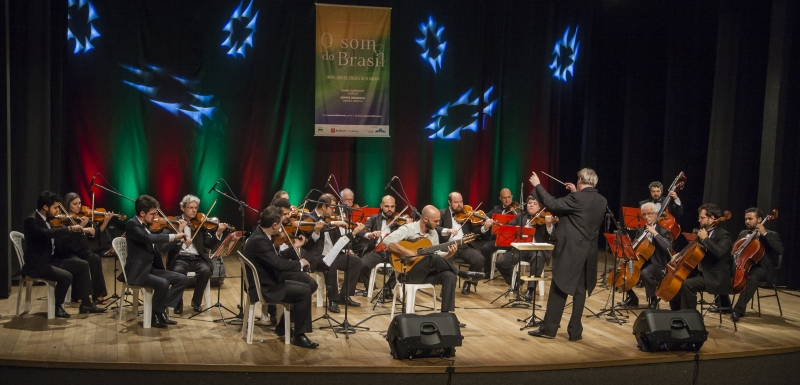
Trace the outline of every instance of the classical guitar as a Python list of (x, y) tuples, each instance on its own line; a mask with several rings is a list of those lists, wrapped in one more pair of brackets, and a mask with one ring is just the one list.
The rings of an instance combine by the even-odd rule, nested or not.
[(406, 257), (400, 254), (391, 253), (391, 260), (393, 268), (398, 272), (409, 271), (426, 256), (434, 254), (440, 251), (445, 251), (453, 244), (460, 245), (470, 243), (476, 238), (476, 234), (466, 234), (463, 238), (436, 245), (432, 245), (430, 240), (426, 238), (421, 238), (415, 241), (405, 240), (398, 242), (405, 248), (416, 252), (416, 257)]

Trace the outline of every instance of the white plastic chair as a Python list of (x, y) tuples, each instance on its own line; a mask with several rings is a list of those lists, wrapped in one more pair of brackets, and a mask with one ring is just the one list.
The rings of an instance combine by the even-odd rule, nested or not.
[[(243, 306), (245, 323), (243, 321), (242, 334), (242, 338), (246, 338), (247, 344), (252, 344), (252, 339), (255, 320), (255, 310), (257, 306), (268, 304), (264, 300), (260, 288), (260, 282), (254, 265), (238, 251), (240, 261), (245, 292), (246, 306)], [(286, 303), (276, 303), (276, 314), (282, 310), (285, 328), (285, 344), (289, 346), (291, 337), (290, 335), (291, 327), (290, 304)], [(258, 301), (254, 302), (250, 299), (249, 290), (250, 286), (257, 287)], [(249, 278), (246, 272), (246, 265), (251, 270), (254, 282), (250, 282)], [(266, 313), (262, 309), (262, 315)]]
[[(19, 288), (16, 315), (20, 315), (20, 307), (23, 289), (25, 285), (26, 298), (25, 303), (24, 312), (30, 312), (32, 289), (33, 282), (45, 282), (47, 294), (47, 319), (55, 319), (55, 290), (56, 282), (54, 281), (29, 277), (21, 276), (19, 283)], [(24, 240), (24, 234), (13, 230), (9, 235), (15, 249), (20, 265), (20, 270), (24, 265), (24, 248), (22, 244)]]
[[(530, 262), (521, 261), (519, 265), (515, 265), (512, 274), (512, 281), (510, 287), (514, 287), (516, 283), (517, 275), (519, 266), (528, 266), (528, 269), (530, 269)], [(545, 293), (545, 285), (544, 280), (539, 280), (537, 285), (540, 297), (543, 297)]]
[[(405, 293), (404, 297), (405, 303), (405, 313), (410, 314), (414, 313), (416, 294), (417, 291), (423, 289), (433, 289), (433, 310), (436, 311), (436, 290), (434, 284), (405, 284)], [(402, 294), (402, 284), (398, 282), (395, 287), (390, 318), (390, 320), (394, 319), (397, 297)]]
[(314, 275), (318, 286), (316, 293), (316, 307), (324, 307), (324, 295), (323, 291), (326, 288), (325, 283), (325, 278), (324, 273), (318, 271), (314, 273), (309, 273)]
[(394, 270), (391, 264), (392, 263), (384, 262), (380, 263), (373, 268), (370, 274), (369, 282), (367, 286), (367, 298), (372, 298), (373, 295), (377, 272), (379, 268), (384, 268), (385, 270), (385, 274), (389, 275), (390, 271), (386, 270), (386, 269), (390, 269)]
[[(203, 296), (203, 304), (202, 302), (203, 307), (209, 307), (214, 304), (211, 301), (211, 280), (209, 279), (205, 288)], [(188, 272), (186, 276), (190, 278), (196, 276), (196, 272)]]
[(500, 255), (504, 254), (507, 250), (501, 249), (499, 249), (494, 252), (493, 252), (491, 260), (491, 268), (490, 272), (489, 279), (494, 279), (495, 275), (496, 266), (496, 262)]
[(127, 289), (131, 289), (133, 294), (132, 302), (132, 312), (138, 319), (139, 293), (140, 289), (143, 293), (144, 300), (143, 323), (143, 329), (151, 328), (152, 314), (152, 302), (154, 289), (141, 286), (135, 286), (128, 283), (125, 267), (127, 258), (127, 239), (122, 237), (117, 237), (112, 242), (113, 247), (121, 264), (124, 280), (122, 288), (123, 300), (119, 307), (119, 315), (118, 322), (122, 322), (124, 309), (124, 297)]

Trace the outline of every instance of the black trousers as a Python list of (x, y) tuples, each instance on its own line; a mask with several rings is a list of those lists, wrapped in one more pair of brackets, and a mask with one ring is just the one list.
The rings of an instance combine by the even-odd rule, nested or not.
[(496, 251), (500, 249), (504, 249), (508, 250), (508, 247), (501, 247), (495, 246), (496, 242), (494, 238), (490, 240), (485, 242), (481, 247), (481, 254), (483, 255), (485, 263), (484, 264), (484, 273), (488, 276), (491, 272), (491, 262), (492, 254)]
[(441, 307), (442, 312), (454, 311), (455, 307), (455, 291), (457, 280), (457, 269), (448, 261), (438, 255), (425, 256), (422, 261), (420, 261), (409, 271), (405, 275), (406, 283), (413, 284), (425, 283), (442, 286), (441, 291), (441, 296), (442, 300)]
[(468, 244), (459, 246), (458, 250), (454, 256), (453, 259), (459, 258), (469, 265), (469, 271), (478, 272), (483, 272), (484, 270), (486, 260), (479, 250), (473, 247)]
[[(204, 291), (212, 275), (212, 271), (211, 267), (205, 260), (198, 256), (193, 258), (189, 258), (178, 256), (174, 264), (173, 271), (181, 274), (186, 275), (190, 272), (195, 272), (195, 285), (191, 303), (192, 306), (200, 306), (202, 302)], [(183, 303), (182, 296), (176, 308), (182, 308)]]
[(705, 283), (703, 279), (702, 272), (697, 272), (697, 274), (686, 279), (683, 284), (680, 290), (670, 302), (670, 307), (672, 310), (695, 309), (697, 308), (697, 293), (706, 289)]
[[(751, 267), (747, 283), (745, 289), (741, 292), (733, 309), (736, 312), (740, 315), (744, 315), (745, 313), (747, 304), (751, 301), (757, 290), (759, 283), (767, 281), (767, 270), (756, 264)], [(727, 303), (731, 303), (729, 299)], [(728, 297), (726, 295), (721, 297)]]
[[(83, 251), (69, 257), (72, 258), (77, 258), (87, 262), (90, 271), (91, 289), (91, 293), (94, 298), (103, 297), (107, 296), (108, 294), (103, 273), (102, 261), (99, 255), (88, 250), (83, 250)], [(78, 298), (73, 290), (72, 299), (75, 302)]]
[(168, 307), (176, 308), (182, 297), (183, 293), (189, 279), (184, 275), (176, 272), (158, 269), (151, 269), (149, 274), (145, 277), (142, 286), (154, 289), (153, 302), (152, 307), (154, 314), (161, 313)]
[[(302, 279), (304, 281), (284, 280), (284, 291), (285, 293), (283, 301), (290, 304), (291, 318), (291, 322), (294, 322), (294, 329), (296, 334), (302, 334), (312, 332), (311, 311), (312, 295), (316, 289), (316, 283), (306, 274), (301, 272), (297, 275), (287, 275), (285, 271), (284, 276), (287, 277)], [(281, 316), (281, 320), (277, 326), (277, 330), (284, 329), (285, 321)], [(301, 275), (311, 279), (306, 281)], [(313, 283), (313, 290), (311, 284)]]
[[(520, 259), (520, 253), (523, 262), (531, 263), (531, 271), (537, 276), (541, 276), (547, 259), (545, 253), (541, 251), (533, 251), (521, 252), (517, 250), (511, 250), (501, 255), (496, 262), (496, 266), (506, 283), (510, 285), (512, 279), (513, 271)], [(532, 290), (537, 286), (537, 281), (528, 281), (528, 289)]]
[[(390, 260), (386, 251), (382, 252), (373, 252), (367, 253), (361, 258), (362, 266), (360, 273), (360, 278), (367, 290), (371, 289), (368, 287), (371, 272), (378, 264), (391, 261)], [(396, 283), (396, 278), (393, 269), (387, 282), (388, 288), (394, 288)]]
[[(56, 307), (62, 307), (68, 290), (73, 281), (73, 277), (71, 273), (65, 269), (48, 264), (33, 269), (28, 266), (24, 266), (22, 274), (28, 277), (48, 280), (56, 282), (55, 293), (54, 292), (55, 297)], [(59, 262), (63, 260), (55, 260)]]
[[(66, 259), (51, 259), (51, 265), (57, 268), (63, 269), (71, 274), (72, 295), (74, 298), (81, 299), (83, 304), (90, 307), (92, 303), (89, 297), (91, 293), (91, 283), (89, 263), (83, 260), (76, 258), (68, 258)], [(64, 293), (59, 295), (59, 291), (57, 286), (56, 291), (56, 298), (57, 304), (63, 303), (67, 288), (64, 288)]]
[(347, 282), (345, 282), (345, 292), (344, 296), (351, 296), (355, 293), (355, 289), (359, 278), (362, 267), (361, 259), (353, 255), (339, 254), (336, 258), (331, 266), (327, 267), (321, 257), (318, 263), (316, 271), (320, 271), (327, 268), (325, 274), (326, 288), (328, 291), (328, 301), (337, 302), (344, 299), (340, 297), (338, 281), (338, 271), (347, 271)]
[[(646, 295), (649, 299), (656, 296), (656, 291), (660, 282), (663, 277), (663, 271), (659, 269), (649, 260), (646, 260), (642, 267), (640, 276), (644, 284)], [(638, 298), (633, 290), (629, 290), (627, 294), (632, 298)]]
[[(560, 325), (560, 321), (565, 308), (567, 296), (570, 294), (565, 292), (559, 288), (555, 280), (552, 280), (547, 302), (546, 311), (540, 330), (547, 335), (551, 336), (555, 336)], [(568, 336), (580, 336), (582, 332), (582, 315), (586, 299), (586, 281), (585, 266), (581, 270), (578, 285), (573, 295), (572, 314), (568, 326)]]

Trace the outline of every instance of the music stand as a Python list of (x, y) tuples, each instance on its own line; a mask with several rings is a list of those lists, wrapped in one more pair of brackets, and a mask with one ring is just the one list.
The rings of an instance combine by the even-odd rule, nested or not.
[(499, 226), (492, 226), (492, 234), (496, 234), (501, 226), (505, 226), (510, 222), (514, 220), (515, 216), (514, 214), (493, 214), (492, 219), (494, 222), (499, 224)]
[[(613, 284), (610, 286), (615, 286), (618, 272), (622, 272), (627, 277), (628, 271), (626, 268), (626, 263), (637, 258), (632, 248), (632, 244), (629, 236), (621, 234), (622, 230), (618, 230), (613, 233), (603, 233), (615, 259), (615, 263), (612, 272), (612, 280)], [(618, 318), (618, 314), (628, 319), (628, 315), (623, 315), (620, 311), (616, 309), (617, 305), (615, 298), (616, 288), (612, 287), (610, 296), (611, 304), (610, 308), (603, 309), (594, 316), (599, 317), (606, 312), (607, 321), (616, 323), (621, 324), (629, 321)], [(627, 306), (622, 304), (626, 311), (631, 311)], [(625, 293), (623, 293), (623, 304), (624, 300)]]
[(352, 214), (351, 221), (358, 223), (362, 223), (366, 224), (367, 221), (370, 216), (380, 213), (380, 208), (360, 208), (361, 211), (353, 211)]
[(630, 207), (622, 207), (623, 225), (628, 230), (635, 230), (646, 226), (646, 219), (642, 216), (640, 208)]
[[(531, 227), (521, 227), (522, 234), (520, 238), (520, 226), (499, 226), (496, 235), (495, 245), (499, 247), (512, 247), (512, 243), (532, 243), (536, 229)], [(520, 297), (518, 288), (521, 281), (517, 278), (515, 285), (511, 286), (504, 292), (489, 303), (493, 303), (502, 297), (506, 297), (512, 292), (516, 293), (514, 298), (510, 299), (507, 303), (501, 306), (501, 308), (508, 306), (520, 308), (527, 308), (528, 305), (524, 298)], [(522, 255), (520, 251), (517, 272), (518, 278), (521, 272), (521, 259)]]
[[(243, 235), (243, 231), (239, 231), (229, 233), (214, 253), (209, 257), (213, 260), (216, 259), (218, 266), (218, 271), (221, 271), (223, 262), (221, 257), (223, 256), (231, 254), (238, 241)], [(221, 293), (221, 282), (218, 286), (218, 297), (216, 303), (201, 311), (187, 318), (191, 319), (213, 308), (218, 308), (221, 318), (221, 319), (212, 321), (215, 322), (222, 321), (223, 325), (227, 326), (227, 322), (221, 310), (224, 309), (231, 313), (235, 316), (237, 313), (223, 306), (220, 301)]]
[(697, 234), (684, 232), (682, 233), (684, 237), (688, 242), (691, 242), (698, 236), (696, 235)]

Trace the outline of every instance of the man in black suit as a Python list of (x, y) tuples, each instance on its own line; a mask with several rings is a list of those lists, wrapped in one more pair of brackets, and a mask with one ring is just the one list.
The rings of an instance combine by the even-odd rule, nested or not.
[(187, 223), (180, 218), (177, 234), (151, 234), (148, 228), (157, 216), (158, 201), (147, 195), (143, 195), (136, 198), (135, 205), (137, 216), (126, 223), (127, 257), (124, 270), (128, 283), (132, 285), (148, 287), (154, 290), (152, 301), (152, 316), (151, 327), (164, 328), (178, 323), (167, 318), (165, 311), (167, 307), (175, 308), (181, 299), (188, 280), (186, 275), (156, 267), (164, 265), (161, 261), (161, 254), (155, 244), (163, 244), (176, 241), (188, 242), (187, 235), (182, 232)]
[[(522, 261), (531, 263), (531, 270), (535, 276), (541, 276), (545, 266), (552, 258), (552, 251), (527, 251), (521, 252), (515, 249), (511, 249), (499, 257), (496, 263), (496, 267), (503, 277), (507, 284), (511, 284), (512, 275), (514, 268), (518, 263), (521, 254)], [(544, 217), (544, 213), (541, 214), (545, 222), (539, 225), (530, 219), (540, 212), (542, 208), (538, 201), (531, 196), (526, 203), (526, 211), (516, 216), (515, 219), (508, 223), (509, 226), (521, 226), (535, 228), (534, 241), (540, 243), (546, 243), (551, 242), (551, 238), (555, 228), (554, 220), (551, 214)], [(532, 300), (537, 283), (537, 281), (529, 281), (525, 297), (526, 300)]]
[[(192, 239), (190, 244), (179, 242), (168, 244), (167, 269), (185, 275), (191, 272), (195, 272), (195, 285), (191, 305), (194, 312), (202, 311), (201, 305), (204, 292), (213, 272), (213, 266), (207, 249), (212, 249), (220, 243), (227, 225), (221, 222), (214, 234), (206, 228), (201, 226), (196, 230), (198, 234), (193, 237), (192, 227), (186, 225), (183, 230), (188, 239)], [(197, 196), (189, 194), (182, 198), (180, 206), (183, 213), (180, 218), (188, 223), (197, 217), (200, 200)], [(183, 297), (173, 311), (180, 315), (183, 311)]]
[[(255, 267), (261, 288), (251, 287), (248, 294), (253, 299), (257, 299), (258, 293), (254, 290), (260, 290), (265, 301), (273, 303), (291, 303), (291, 315), (295, 326), (293, 333), (292, 344), (305, 348), (315, 348), (319, 345), (311, 341), (305, 334), (312, 332), (311, 311), (311, 296), (317, 288), (316, 283), (301, 270), (310, 266), (306, 259), (293, 259), (289, 254), (293, 250), (287, 250), (281, 256), (271, 238), (280, 232), (285, 213), (278, 207), (271, 206), (261, 212), (259, 226), (248, 239), (243, 249), (243, 254)], [(302, 246), (305, 240), (301, 237), (294, 241), (294, 249)], [(276, 330), (285, 330), (283, 322), (289, 321), (282, 319)], [(246, 269), (250, 281), (254, 282), (253, 271)]]
[[(441, 224), (436, 229), (440, 239), (440, 243), (461, 239), (466, 234), (474, 233), (478, 236), (489, 233), (493, 222), (490, 218), (485, 221), (483, 226), (473, 226), (469, 220), (462, 225), (456, 222), (453, 216), (464, 211), (463, 199), (460, 193), (456, 192), (451, 192), (448, 196), (448, 207), (440, 211)], [(484, 268), (486, 260), (478, 247), (473, 242), (460, 246), (454, 258), (459, 258), (465, 261), (469, 266), (469, 271), (474, 272), (484, 272)], [(470, 294), (470, 285), (477, 287), (477, 280), (471, 281), (466, 279), (461, 292), (465, 295)]]
[[(338, 304), (346, 302), (350, 306), (360, 306), (362, 305), (349, 297), (354, 295), (362, 266), (361, 259), (354, 255), (346, 254), (342, 252), (338, 255), (331, 266), (326, 266), (323, 261), (324, 256), (328, 253), (343, 235), (339, 228), (348, 226), (346, 222), (337, 220), (329, 222), (336, 227), (326, 227), (325, 218), (334, 216), (334, 207), (337, 203), (336, 198), (330, 194), (324, 194), (319, 199), (315, 209), (302, 217), (312, 219), (316, 224), (311, 234), (307, 235), (307, 245), (311, 244), (315, 251), (322, 256), (319, 260), (316, 270), (325, 270), (326, 286), (329, 301), (328, 310), (334, 313), (340, 313)], [(345, 293), (339, 294), (338, 271), (346, 271), (347, 281), (344, 286)], [(352, 241), (359, 231), (364, 228), (362, 223), (361, 228), (357, 228), (351, 233), (345, 233)]]
[[(783, 254), (784, 249), (778, 233), (774, 231), (768, 230), (761, 224), (764, 218), (763, 212), (755, 207), (745, 210), (745, 221), (746, 229), (740, 232), (737, 239), (741, 239), (747, 236), (752, 232), (756, 232), (756, 236), (764, 249), (764, 254), (759, 262), (755, 264), (750, 268), (747, 283), (745, 289), (741, 292), (733, 309), (730, 317), (737, 322), (745, 315), (746, 305), (750, 302), (754, 295), (760, 282), (768, 282), (774, 278), (774, 272), (773, 261), (778, 260), (779, 256)], [(730, 303), (730, 299), (723, 299), (722, 304)]]
[[(501, 205), (494, 206), (492, 210), (486, 213), (488, 218), (493, 218), (493, 214), (517, 214), (524, 211), (524, 207), (517, 207), (514, 211), (512, 208), (513, 196), (509, 188), (501, 188), (499, 199), (501, 201)], [(484, 270), (484, 274), (490, 274), (492, 254), (500, 248), (495, 246), (496, 240), (495, 234), (489, 234), (481, 246), (481, 252), (485, 259)]]
[[(642, 215), (646, 222), (646, 226), (638, 229), (635, 236), (634, 243), (646, 232), (646, 236), (650, 243), (654, 245), (654, 251), (650, 258), (642, 265), (640, 273), (641, 278), (644, 284), (646, 294), (648, 301), (648, 308), (653, 309), (657, 309), (659, 300), (655, 293), (663, 276), (663, 271), (671, 258), (670, 251), (671, 244), (670, 239), (670, 234), (668, 230), (658, 225), (656, 218), (657, 213), (655, 204), (651, 202), (647, 202), (640, 206)], [(634, 307), (639, 305), (639, 300), (633, 289), (627, 291), (628, 299), (620, 304)], [(627, 266), (622, 268), (627, 269)]]
[(553, 338), (558, 330), (568, 294), (573, 296), (572, 314), (568, 326), (569, 341), (576, 341), (582, 339), (582, 328), (581, 319), (587, 293), (590, 295), (597, 282), (597, 239), (607, 206), (607, 201), (595, 188), (598, 178), (594, 170), (585, 168), (578, 172), (577, 186), (566, 182), (566, 187), (571, 193), (563, 198), (555, 199), (542, 186), (536, 173), (532, 173), (530, 181), (534, 186), (534, 195), (550, 212), (559, 217), (559, 224), (555, 231), (555, 235), (558, 240), (553, 254), (552, 279), (545, 316), (540, 328), (529, 332), (531, 336)]
[[(667, 197), (663, 196), (663, 184), (657, 180), (649, 184), (649, 189), (651, 197), (648, 199), (643, 200), (639, 202), (640, 206), (648, 202), (654, 203), (656, 214), (660, 209)], [(671, 198), (668, 207), (670, 213), (677, 218), (683, 215), (683, 207), (679, 198), (676, 192), (671, 191), (666, 195)]]
[[(380, 206), (380, 212), (369, 217), (365, 225), (365, 231), (358, 234), (362, 239), (354, 250), (362, 255), (362, 266), (360, 274), (360, 279), (364, 284), (365, 288), (369, 290), (368, 283), (372, 271), (379, 263), (389, 262), (387, 251), (375, 251), (379, 241), (399, 226), (395, 225), (387, 226), (393, 221), (396, 205), (395, 199), (391, 195), (387, 195), (382, 198)], [(392, 298), (392, 290), (396, 283), (396, 278), (393, 271), (386, 285), (383, 289), (383, 298)]]
[(89, 298), (91, 288), (89, 266), (87, 262), (79, 259), (53, 259), (55, 248), (55, 239), (69, 236), (71, 232), (87, 234), (94, 234), (94, 229), (84, 227), (87, 221), (85, 217), (79, 224), (63, 227), (52, 228), (49, 220), (60, 214), (60, 208), (61, 198), (55, 193), (48, 191), (43, 191), (37, 199), (37, 210), (24, 220), (23, 229), (25, 240), (24, 264), (21, 270), (21, 275), (29, 277), (55, 281), (55, 316), (61, 318), (67, 318), (71, 316), (62, 308), (68, 288), (72, 285), (77, 297), (82, 300), (79, 310), (80, 313), (101, 313), (106, 310), (94, 306)]
[(723, 228), (717, 227), (709, 231), (708, 227), (723, 214), (717, 205), (710, 203), (705, 203), (698, 208), (698, 222), (701, 227), (697, 233), (699, 244), (706, 250), (705, 255), (698, 266), (683, 283), (681, 289), (670, 302), (671, 310), (696, 309), (697, 303), (696, 293), (702, 291), (717, 295), (724, 295), (731, 292), (732, 260), (731, 254), (732, 242), (730, 234)]

